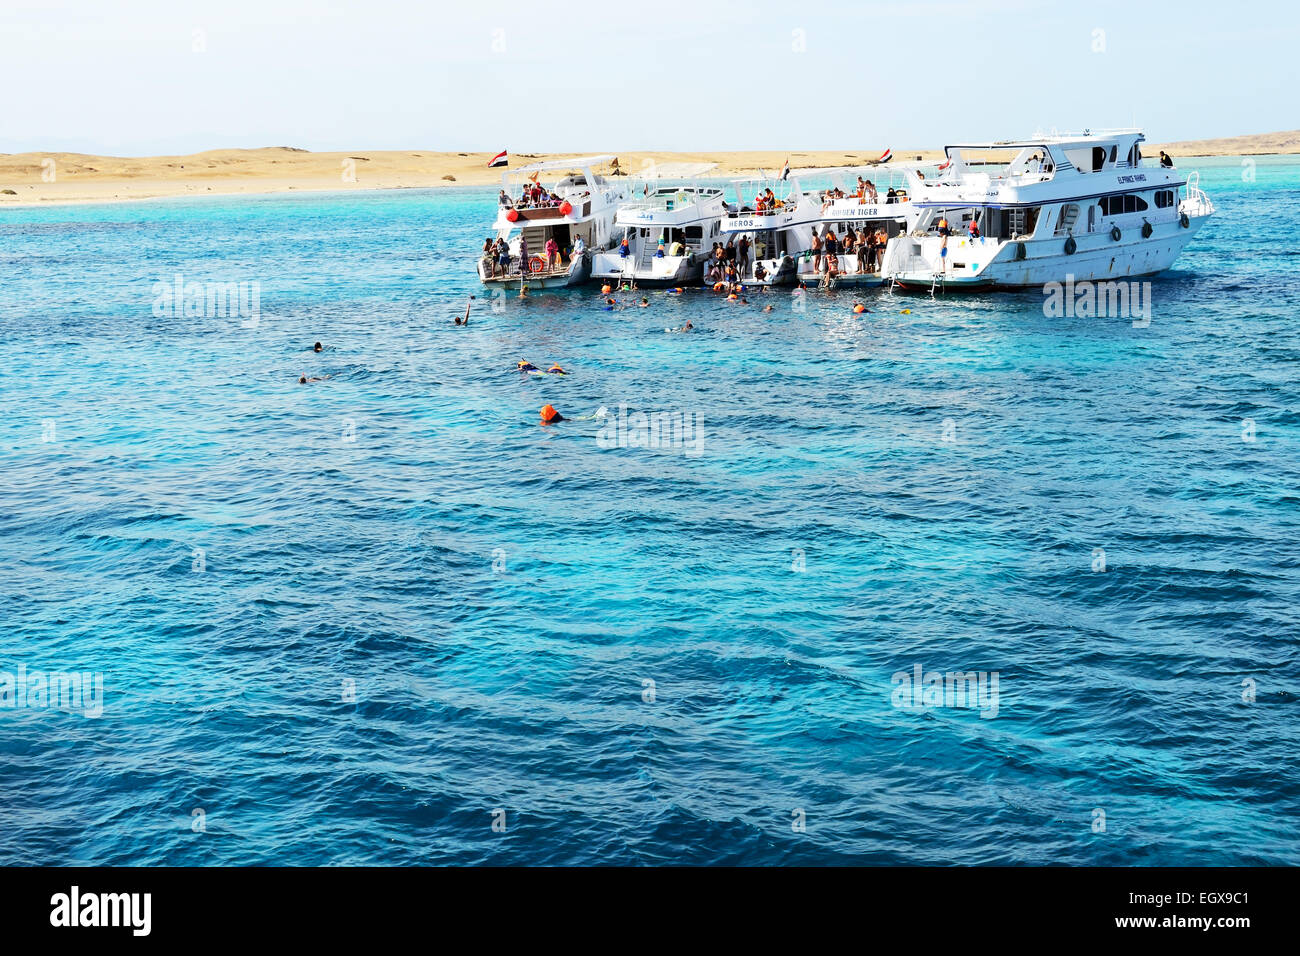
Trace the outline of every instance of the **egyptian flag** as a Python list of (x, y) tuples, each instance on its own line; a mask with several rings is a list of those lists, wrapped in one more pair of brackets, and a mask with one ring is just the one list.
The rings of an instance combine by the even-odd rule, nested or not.
[(487, 163), (488, 168), (503, 167), (508, 165), (508, 158), (507, 151), (503, 150)]
[(892, 148), (887, 148), (877, 161), (880, 163), (888, 163), (892, 158)]
[(952, 160), (950, 159), (945, 162), (941, 164), (937, 167), (939, 171), (944, 171), (952, 166)]
[(781, 171), (780, 179), (783, 181), (787, 180), (790, 173), (790, 169), (788, 156)]

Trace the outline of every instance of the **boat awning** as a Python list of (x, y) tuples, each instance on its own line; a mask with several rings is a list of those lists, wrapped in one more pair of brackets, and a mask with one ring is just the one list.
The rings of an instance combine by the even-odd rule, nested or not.
[(612, 155), (599, 155), (595, 156), (577, 157), (571, 159), (551, 160), (535, 163), (525, 166), (512, 168), (508, 171), (514, 174), (546, 171), (567, 170), (578, 168), (592, 167), (612, 162), (616, 157)]
[(669, 162), (667, 163), (656, 163), (651, 167), (632, 174), (634, 179), (692, 179), (701, 177), (718, 167), (719, 163), (711, 163)]
[(942, 157), (930, 161), (914, 162), (894, 162), (849, 166), (817, 167), (800, 168), (791, 172), (790, 177), (798, 176), (807, 178), (841, 174), (857, 174), (871, 172), (877, 173), (883, 170), (894, 170), (902, 172), (933, 168), (945, 161)]

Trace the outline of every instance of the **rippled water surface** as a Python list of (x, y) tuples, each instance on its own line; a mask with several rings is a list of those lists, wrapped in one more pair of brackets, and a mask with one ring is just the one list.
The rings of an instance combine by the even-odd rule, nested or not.
[[(812, 293), (801, 312), (787, 289), (737, 306), (703, 293), (649, 292), (650, 308), (607, 310), (595, 289), (539, 294), (493, 312), (471, 272), (494, 206), (490, 189), (155, 202), (0, 211), (0, 673), (90, 671), (104, 678), (102, 717), (41, 706), (41, 694), (0, 710), (0, 862), (137, 864), (586, 863), (1300, 863), (1300, 727), (1298, 267), (1294, 230), (1300, 162), (1261, 159), (1251, 182), (1236, 159), (1199, 164), (1219, 213), (1154, 288), (1150, 327), (1119, 318), (1046, 319), (1041, 293), (895, 298), (882, 291)], [(998, 672), (997, 709), (895, 707), (892, 674), (922, 670)], [(698, 415), (700, 451), (601, 446), (597, 408)], [(260, 282), (260, 319), (155, 315), (155, 282)], [(570, 376), (519, 376), (517, 360), (565, 366)], [(471, 292), (481, 295), (468, 330), (450, 323)], [(548, 402), (573, 420), (542, 429), (537, 409)]]

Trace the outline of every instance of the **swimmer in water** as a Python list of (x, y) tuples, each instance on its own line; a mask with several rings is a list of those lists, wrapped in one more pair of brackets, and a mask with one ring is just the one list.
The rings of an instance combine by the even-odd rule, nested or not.
[(774, 311), (774, 305), (769, 304), (764, 307), (762, 311), (765, 313), (769, 313)]
[(568, 373), (559, 366), (558, 363), (553, 363), (552, 367), (546, 370), (546, 374), (552, 374), (567, 375)]
[(318, 341), (314, 343), (313, 350), (315, 353), (319, 353), (323, 350), (323, 346), (321, 342)]
[(454, 324), (461, 326), (468, 326), (468, 321), (473, 300), (477, 297), (471, 294), (468, 301), (464, 317), (456, 316), (453, 317)]
[(536, 366), (529, 362), (521, 360), (517, 364), (517, 370), (520, 372), (541, 371)]
[(311, 377), (309, 378), (304, 375), (299, 377), (298, 384), (305, 384), (311, 382), (317, 382), (325, 380), (321, 377)]
[(552, 424), (564, 421), (563, 416), (549, 404), (542, 407), (540, 411), (541, 424), (546, 425)]
[(639, 305), (640, 308), (645, 308), (649, 306), (649, 301), (647, 297), (643, 297)]

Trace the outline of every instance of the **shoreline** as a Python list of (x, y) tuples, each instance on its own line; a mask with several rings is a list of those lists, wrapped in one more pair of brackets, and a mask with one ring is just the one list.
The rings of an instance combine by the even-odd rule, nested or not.
[[(290, 147), (270, 147), (254, 149), (216, 150), (183, 156), (113, 157), (73, 153), (0, 154), (0, 209), (112, 204), (183, 198), (285, 195), (291, 193), (335, 193), (498, 186), (502, 174), (535, 162), (569, 158), (582, 154), (511, 154), (509, 168), (489, 168), (487, 164), (494, 154), (415, 151), (361, 151), (315, 153)], [(703, 178), (724, 180), (777, 174), (787, 159), (796, 170), (871, 165), (884, 150), (874, 148), (855, 151), (781, 151), (619, 152), (619, 168), (635, 181), (646, 169), (710, 165)], [(1149, 157), (1162, 148), (1180, 160), (1300, 155), (1300, 132), (1181, 143), (1145, 144)], [(894, 149), (894, 162), (931, 161), (944, 155), (940, 149)]]

